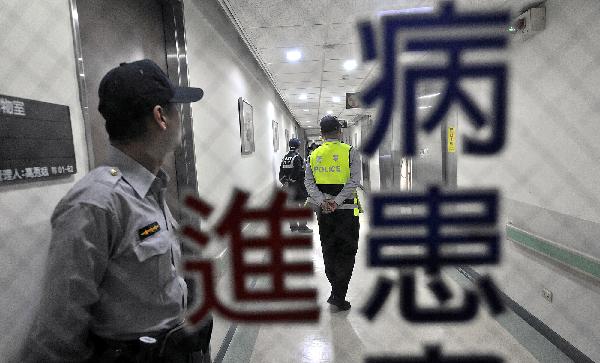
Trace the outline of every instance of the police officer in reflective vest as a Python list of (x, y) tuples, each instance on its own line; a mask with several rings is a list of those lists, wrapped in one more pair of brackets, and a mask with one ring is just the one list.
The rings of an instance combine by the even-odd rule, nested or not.
[[(300, 145), (300, 141), (296, 138), (292, 138), (289, 142), (290, 151), (284, 156), (280, 165), (279, 179), (288, 194), (289, 201), (296, 206), (302, 206), (306, 200), (308, 195), (304, 183), (305, 172), (304, 169), (304, 161), (297, 151)], [(290, 228), (291, 232), (310, 233), (314, 232), (308, 227), (305, 220), (300, 221), (290, 221)]]
[(341, 142), (342, 133), (340, 124), (335, 116), (325, 116), (320, 121), (321, 132), (324, 143), (312, 152), (309, 158), (310, 168), (306, 168), (305, 184), (309, 195), (309, 203), (316, 206), (321, 244), (322, 248), (326, 275), (332, 287), (331, 295), (327, 301), (341, 310), (348, 310), (351, 306), (346, 298), (349, 282), (351, 278), (358, 246), (359, 231), (358, 204), (356, 189), (360, 184), (360, 163), (357, 151), (350, 146)]

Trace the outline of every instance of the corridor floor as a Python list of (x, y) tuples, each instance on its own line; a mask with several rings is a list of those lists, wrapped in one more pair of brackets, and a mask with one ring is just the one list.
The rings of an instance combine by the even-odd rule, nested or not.
[[(344, 363), (363, 362), (366, 357), (382, 355), (407, 356), (423, 356), (425, 345), (440, 344), (443, 354), (493, 354), (504, 358), (506, 362), (517, 362), (521, 363), (538, 362), (530, 352), (526, 349), (490, 315), (486, 304), (481, 304), (476, 318), (463, 324), (411, 324), (403, 318), (398, 307), (398, 289), (394, 290), (381, 310), (373, 321), (369, 321), (359, 312), (370, 296), (378, 277), (384, 275), (390, 277), (396, 276), (397, 271), (368, 268), (365, 261), (367, 224), (365, 218), (361, 213), (361, 234), (355, 267), (347, 298), (352, 304), (352, 310), (342, 312), (332, 309), (326, 301), (331, 290), (325, 276), (316, 220), (310, 225), (314, 229), (312, 258), (315, 265), (315, 278), (321, 315), (319, 323), (309, 324), (226, 324), (216, 316), (216, 328), (212, 345), (214, 362), (241, 362), (264, 363), (299, 362), (306, 363), (329, 362)], [(425, 304), (434, 303), (434, 298), (425, 287), (417, 289), (418, 301)], [(446, 273), (445, 281), (449, 282), (452, 290), (460, 296), (461, 286)], [(230, 339), (224, 346), (221, 341), (226, 339), (229, 332)], [(460, 298), (457, 298), (456, 305), (460, 304)]]

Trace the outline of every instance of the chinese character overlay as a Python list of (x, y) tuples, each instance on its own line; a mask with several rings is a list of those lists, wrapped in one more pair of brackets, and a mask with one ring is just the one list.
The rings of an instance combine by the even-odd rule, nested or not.
[[(497, 191), (481, 191), (483, 190), (441, 192), (437, 187), (431, 187), (427, 193), (421, 194), (403, 193), (374, 195), (372, 199), (371, 214), (371, 231), (368, 238), (368, 265), (375, 267), (424, 267), (431, 280), (428, 286), (442, 305), (452, 297), (452, 293), (447, 287), (441, 277), (440, 270), (442, 266), (465, 264), (473, 265), (498, 263), (499, 257), (499, 233), (492, 229), (496, 225), (498, 196)], [(465, 291), (464, 305), (458, 308), (419, 308), (416, 303), (415, 273), (403, 273), (399, 280), (401, 298), (400, 309), (405, 319), (415, 322), (452, 322), (469, 320), (477, 314), (478, 298), (474, 291)], [(380, 278), (375, 291), (363, 312), (367, 318), (373, 319), (382, 307), (394, 284), (392, 280)], [(478, 288), (488, 303), (493, 314), (502, 313), (503, 307), (496, 289), (491, 279), (486, 277), (478, 281)], [(418, 247), (426, 252), (419, 254), (410, 253), (390, 256), (384, 253), (385, 247), (407, 248)], [(425, 214), (391, 214), (390, 208), (407, 207), (414, 208), (425, 207)], [(448, 247), (466, 246), (483, 245), (485, 250), (467, 254), (456, 249), (448, 251)], [(425, 228), (425, 233), (412, 233), (404, 235), (400, 232), (412, 227)], [(468, 211), (462, 212), (459, 206), (469, 206)]]
[[(284, 261), (284, 251), (289, 248), (312, 248), (311, 237), (297, 236), (285, 236), (280, 232), (283, 220), (310, 218), (312, 212), (308, 209), (287, 209), (286, 204), (286, 194), (281, 191), (277, 192), (271, 204), (263, 209), (253, 209), (246, 206), (249, 195), (236, 189), (232, 203), (214, 230), (220, 237), (228, 236), (231, 244), (235, 299), (240, 302), (263, 302), (300, 301), (316, 302), (316, 289), (286, 289), (284, 279), (287, 274), (312, 274), (313, 270), (312, 262), (293, 263)], [(320, 310), (316, 307), (300, 310), (278, 310), (240, 311), (231, 308), (219, 301), (213, 279), (213, 266), (208, 261), (197, 259), (187, 259), (184, 264), (187, 273), (198, 273), (202, 276), (204, 287), (203, 303), (191, 312), (189, 319), (193, 324), (199, 323), (212, 308), (231, 320), (247, 321), (297, 321), (308, 322), (318, 320)], [(270, 290), (251, 290), (246, 287), (245, 278), (256, 274), (267, 275), (271, 278), (272, 285)], [(249, 222), (266, 222), (269, 227), (269, 235), (262, 237), (245, 237), (242, 231), (244, 224)], [(268, 249), (270, 258), (268, 263), (250, 263), (244, 260), (245, 251), (259, 248)], [(200, 199), (189, 197), (185, 204), (206, 219), (211, 215), (213, 208)], [(210, 241), (208, 235), (188, 226), (182, 232), (202, 248)]]
[[(473, 36), (465, 38), (449, 37), (442, 30), (484, 26), (492, 28), (505, 28), (509, 21), (510, 16), (509, 12), (455, 13), (453, 2), (443, 2), (440, 14), (398, 15), (388, 15), (381, 18), (383, 40), (379, 55), (382, 66), (381, 78), (361, 94), (363, 103), (368, 107), (377, 101), (381, 101), (381, 106), (374, 129), (363, 147), (363, 152), (368, 155), (372, 155), (378, 147), (389, 128), (394, 110), (397, 93), (395, 82), (399, 78), (396, 74), (397, 48), (397, 35), (403, 31), (416, 30), (439, 30), (439, 37), (408, 38), (401, 51), (443, 51), (448, 55), (448, 63), (444, 66), (429, 66), (407, 67), (400, 76), (404, 79), (402, 121), (402, 151), (404, 155), (415, 156), (417, 123), (415, 99), (417, 82), (421, 80), (444, 79), (447, 84), (440, 103), (420, 127), (429, 133), (441, 122), (453, 103), (458, 103), (470, 118), (475, 127), (479, 129), (487, 124), (493, 128), (489, 140), (476, 140), (465, 135), (464, 152), (474, 154), (491, 154), (500, 150), (505, 142), (507, 75), (507, 66), (503, 63), (477, 64), (466, 65), (461, 62), (461, 54), (466, 51), (475, 50), (504, 49), (507, 44), (507, 36), (506, 32), (495, 35), (482, 36), (475, 32)], [(483, 112), (459, 85), (459, 80), (487, 78), (493, 80), (493, 108), (491, 117), (486, 118)], [(375, 30), (370, 22), (359, 23), (359, 32), (361, 39), (363, 60), (368, 61), (374, 60), (378, 55), (375, 45)]]

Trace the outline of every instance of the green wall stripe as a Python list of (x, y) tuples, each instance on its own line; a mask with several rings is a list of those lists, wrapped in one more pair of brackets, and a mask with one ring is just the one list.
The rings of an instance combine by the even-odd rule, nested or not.
[(507, 225), (506, 228), (507, 237), (511, 240), (517, 243), (533, 250), (543, 255), (593, 277), (600, 279), (600, 261), (591, 257), (586, 256), (570, 250), (566, 248), (558, 246), (554, 243), (526, 232), (511, 225)]

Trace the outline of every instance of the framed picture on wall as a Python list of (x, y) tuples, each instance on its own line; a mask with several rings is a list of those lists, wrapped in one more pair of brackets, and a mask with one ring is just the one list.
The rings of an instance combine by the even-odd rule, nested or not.
[(273, 138), (273, 145), (275, 153), (277, 150), (278, 152), (279, 144), (278, 127), (278, 123), (274, 120), (272, 120)]
[(290, 138), (289, 131), (288, 129), (285, 129), (284, 135), (285, 133), (286, 147), (286, 152), (289, 151), (289, 142)]
[(255, 150), (254, 136), (253, 121), (253, 107), (246, 101), (241, 96), (238, 100), (239, 121), (240, 125), (241, 151), (241, 155), (245, 155), (253, 153)]

